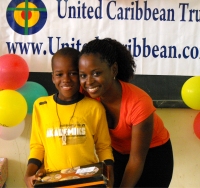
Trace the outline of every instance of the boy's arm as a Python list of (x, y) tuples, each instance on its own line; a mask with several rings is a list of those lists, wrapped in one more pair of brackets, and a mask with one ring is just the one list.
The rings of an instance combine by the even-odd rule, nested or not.
[[(106, 116), (105, 110), (106, 109), (98, 107), (99, 113), (99, 119), (95, 122), (97, 126), (97, 130), (95, 136), (94, 136), (96, 152), (99, 158), (99, 161), (104, 161), (106, 165), (107, 174), (108, 182), (107, 187), (109, 188), (113, 187), (114, 179), (114, 175), (113, 168), (114, 158), (112, 152), (110, 135), (109, 134), (108, 126)], [(102, 105), (101, 107), (103, 107)]]

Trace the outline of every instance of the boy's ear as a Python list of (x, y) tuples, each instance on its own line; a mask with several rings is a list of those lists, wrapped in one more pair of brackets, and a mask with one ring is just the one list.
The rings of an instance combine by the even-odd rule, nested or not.
[(55, 84), (54, 82), (53, 73), (52, 71), (52, 82)]

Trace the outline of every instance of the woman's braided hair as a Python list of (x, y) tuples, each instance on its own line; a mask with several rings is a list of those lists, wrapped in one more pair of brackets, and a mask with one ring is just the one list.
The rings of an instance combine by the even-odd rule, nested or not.
[(81, 51), (80, 56), (84, 54), (89, 54), (91, 53), (100, 55), (101, 60), (107, 62), (107, 63), (109, 67), (113, 65), (116, 62), (118, 66), (118, 73), (116, 77), (117, 78), (125, 82), (128, 82), (133, 78), (136, 66), (133, 57), (126, 47), (116, 40), (114, 39), (108, 38), (104, 38), (106, 39), (95, 39), (91, 41), (84, 45), (82, 50)]

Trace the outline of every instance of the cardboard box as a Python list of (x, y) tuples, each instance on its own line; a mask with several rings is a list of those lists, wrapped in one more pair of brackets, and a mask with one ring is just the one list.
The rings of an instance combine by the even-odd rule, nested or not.
[(36, 181), (34, 186), (35, 188), (42, 187), (60, 187), (64, 188), (64, 187), (68, 188), (77, 187), (106, 187), (107, 183), (107, 174), (106, 165), (102, 162), (93, 164), (89, 165), (86, 165), (74, 168), (68, 169), (64, 169), (60, 171), (49, 173), (45, 175), (47, 176), (42, 177), (41, 181)]
[(3, 186), (5, 183), (8, 176), (8, 162), (7, 158), (0, 158), (0, 188), (3, 187)]

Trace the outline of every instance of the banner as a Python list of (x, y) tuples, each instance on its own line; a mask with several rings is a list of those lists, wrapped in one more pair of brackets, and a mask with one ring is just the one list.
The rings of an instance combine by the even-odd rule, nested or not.
[(1, 15), (0, 26), (1, 33), (0, 40), (0, 55), (12, 53), (19, 55), (25, 59), (29, 66), (30, 72), (51, 72), (51, 60), (52, 56), (57, 50), (66, 46), (72, 47), (81, 50), (85, 43), (96, 38), (114, 38), (126, 46), (133, 56), (137, 65), (136, 74), (159, 75), (174, 75), (195, 76), (200, 75), (200, 25), (200, 1), (196, 0), (172, 0), (174, 1), (158, 0), (135, 1), (127, 0), (7, 0), (0, 3), (0, 17)]

